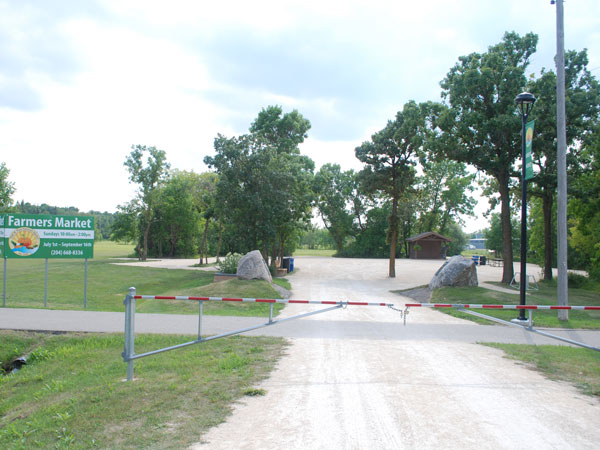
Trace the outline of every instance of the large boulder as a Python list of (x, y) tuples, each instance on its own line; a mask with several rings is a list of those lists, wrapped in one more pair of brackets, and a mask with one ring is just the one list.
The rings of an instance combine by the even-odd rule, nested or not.
[(460, 256), (455, 256), (446, 261), (436, 273), (428, 285), (431, 290), (444, 286), (478, 286), (478, 281), (475, 263), (470, 259), (465, 258), (459, 255)]
[(243, 256), (238, 263), (237, 270), (237, 274), (238, 278), (249, 280), (252, 279), (263, 279), (271, 283), (272, 281), (272, 277), (270, 271), (259, 250), (254, 250)]

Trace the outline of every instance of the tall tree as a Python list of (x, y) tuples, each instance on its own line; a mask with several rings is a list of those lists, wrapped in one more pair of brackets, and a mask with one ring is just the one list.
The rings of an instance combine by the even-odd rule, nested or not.
[(510, 212), (510, 192), (511, 180), (517, 176), (514, 166), (521, 153), (520, 118), (517, 113), (514, 102), (515, 97), (525, 89), (526, 83), (525, 71), (536, 48), (538, 38), (533, 32), (521, 37), (513, 31), (504, 35), (502, 42), (488, 48), (488, 52), (471, 54), (459, 58), (459, 62), (451, 69), (441, 84), (443, 97), (450, 107), (446, 114), (440, 120), (440, 124), (445, 131), (446, 155), (452, 159), (470, 164), (494, 178), (498, 186), (501, 204), (501, 216), (504, 264), (502, 282), (509, 283), (514, 275), (511, 239), (512, 230)]
[(372, 135), (371, 141), (364, 143), (355, 149), (355, 156), (367, 166), (360, 173), (361, 179), (366, 192), (376, 192), (391, 201), (391, 213), (389, 217), (388, 237), (389, 247), (389, 277), (395, 277), (395, 262), (399, 231), (399, 203), (402, 197), (413, 185), (415, 175), (416, 155), (423, 145), (424, 117), (420, 106), (413, 101), (409, 101), (396, 115), (395, 119), (389, 122), (384, 129)]
[(585, 138), (580, 156), (581, 171), (578, 177), (574, 180), (572, 188), (572, 198), (569, 207), (573, 215), (570, 221), (571, 225), (571, 243), (576, 250), (581, 253), (586, 263), (586, 268), (593, 279), (600, 280), (600, 124), (597, 124), (593, 132)]
[[(533, 140), (533, 163), (539, 169), (529, 185), (531, 195), (541, 199), (543, 211), (544, 261), (544, 280), (552, 279), (552, 266), (555, 246), (552, 238), (554, 233), (552, 213), (557, 190), (557, 165), (556, 154), (557, 150), (556, 107), (556, 76), (554, 72), (543, 69), (539, 78), (531, 80), (528, 84), (528, 90), (535, 95), (537, 99), (533, 113), (535, 120), (535, 132)], [(570, 51), (565, 54), (565, 95), (566, 99), (567, 143), (569, 150), (567, 161), (570, 173), (579, 171), (578, 146), (592, 131), (600, 113), (600, 85), (587, 68), (588, 59), (586, 50), (580, 52)]]
[(357, 181), (357, 177), (353, 170), (346, 171), (342, 171), (340, 165), (327, 163), (321, 167), (315, 175), (313, 182), (313, 190), (315, 194), (316, 205), (325, 227), (328, 230), (336, 244), (337, 254), (341, 254), (345, 242), (353, 233), (354, 214), (349, 208), (353, 203), (353, 193), (356, 189)]
[(452, 222), (461, 223), (460, 215), (473, 215), (473, 209), (476, 203), (472, 196), (475, 175), (468, 173), (465, 164), (446, 159), (437, 160), (429, 155), (424, 155), (420, 160), (423, 171), (423, 176), (419, 177), (419, 200), (421, 215), (419, 220), (420, 232), (435, 231), (444, 234)]
[(282, 115), (281, 107), (269, 107), (262, 110), (250, 128), (251, 134), (230, 138), (220, 135), (215, 140), (215, 155), (206, 157), (205, 162), (209, 167), (214, 168), (219, 176), (217, 187), (217, 200), (224, 215), (224, 222), (237, 227), (238, 251), (260, 249), (266, 259), (269, 252), (282, 254), (284, 245), (301, 223), (310, 221), (310, 205), (313, 199), (310, 184), (315, 164), (308, 157), (301, 155), (298, 146), (304, 139), (311, 124), (296, 111)]
[(12, 196), (15, 192), (14, 183), (7, 180), (10, 170), (6, 166), (4, 162), (0, 162), (0, 209), (6, 208), (12, 206)]
[(281, 106), (268, 106), (267, 108), (263, 108), (255, 120), (251, 125), (249, 130), (252, 135), (261, 138), (275, 148), (278, 153), (300, 153), (298, 146), (307, 138), (307, 133), (311, 126), (310, 121), (302, 116), (297, 110), (284, 114)]
[(144, 261), (147, 259), (148, 251), (148, 237), (154, 216), (155, 206), (158, 200), (159, 186), (164, 180), (170, 166), (166, 160), (166, 152), (155, 147), (149, 147), (138, 145), (132, 146), (132, 152), (127, 156), (124, 166), (128, 168), (130, 182), (138, 185), (137, 202), (141, 216), (140, 222), (142, 239), (142, 245), (140, 258)]

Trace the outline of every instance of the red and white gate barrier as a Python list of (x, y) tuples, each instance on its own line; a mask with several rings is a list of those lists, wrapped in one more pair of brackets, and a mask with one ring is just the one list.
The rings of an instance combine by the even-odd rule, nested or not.
[[(600, 306), (575, 306), (541, 305), (510, 305), (488, 304), (455, 304), (433, 303), (406, 303), (403, 314), (405, 326), (409, 308), (413, 307), (430, 308), (445, 308), (454, 309), (477, 317), (507, 325), (521, 328), (521, 329), (565, 342), (600, 352), (600, 348), (588, 345), (583, 343), (544, 332), (533, 328), (532, 310), (575, 310), (600, 311)], [(473, 309), (500, 310), (529, 310), (529, 321), (521, 321), (517, 319), (515, 323), (473, 311)]]
[(446, 308), (463, 309), (491, 309), (498, 310), (502, 309), (511, 310), (595, 310), (600, 311), (600, 306), (565, 306), (543, 305), (509, 305), (487, 304), (452, 304), (430, 303), (408, 303), (404, 307)]
[[(135, 359), (141, 358), (163, 352), (224, 337), (230, 336), (287, 321), (301, 318), (349, 306), (384, 306), (395, 309), (393, 303), (376, 302), (328, 301), (271, 299), (247, 298), (209, 297), (179, 296), (164, 296), (136, 295), (136, 288), (130, 288), (129, 293), (125, 298), (125, 337), (124, 350), (122, 354), (124, 360), (127, 364), (127, 381), (133, 380)], [(136, 299), (153, 300), (190, 300), (199, 302), (198, 338), (196, 340), (140, 354), (135, 354), (135, 333), (134, 329), (135, 317), (135, 303)], [(270, 304), (269, 318), (267, 323), (261, 324), (208, 337), (201, 337), (203, 303), (207, 301), (265, 303)], [(277, 320), (273, 320), (273, 304), (308, 304), (327, 305), (326, 308)]]
[(271, 299), (249, 298), (208, 297), (178, 296), (160, 296), (136, 295), (134, 299), (165, 300), (181, 300), (204, 301), (237, 302), (265, 303), (296, 304), (311, 304), (353, 306), (385, 306), (390, 307), (394, 305), (392, 303), (376, 302), (363, 302), (341, 301), (324, 301), (285, 299)]

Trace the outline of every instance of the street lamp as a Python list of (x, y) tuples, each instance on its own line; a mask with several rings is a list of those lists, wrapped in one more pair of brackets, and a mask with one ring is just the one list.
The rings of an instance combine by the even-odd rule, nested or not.
[[(515, 103), (519, 110), (522, 117), (522, 169), (521, 180), (522, 192), (521, 225), (521, 234), (520, 289), (520, 305), (525, 307), (526, 301), (526, 287), (528, 283), (526, 267), (527, 239), (527, 211), (526, 207), (527, 199), (526, 159), (526, 126), (528, 116), (532, 110), (536, 100), (533, 94), (524, 91), (515, 98)], [(518, 321), (526, 321), (525, 314), (525, 310), (521, 308)]]

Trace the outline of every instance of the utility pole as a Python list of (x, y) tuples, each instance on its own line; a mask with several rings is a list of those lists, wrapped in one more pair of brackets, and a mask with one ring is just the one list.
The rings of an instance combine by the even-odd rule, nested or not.
[[(566, 158), (566, 134), (565, 89), (565, 67), (564, 44), (564, 19), (563, 0), (553, 0), (552, 3), (556, 2), (557, 51), (555, 60), (557, 71), (557, 161), (558, 193), (557, 210), (558, 220), (557, 241), (558, 251), (558, 306), (568, 306), (567, 248), (567, 181)], [(568, 310), (558, 310), (558, 320), (568, 320)]]

